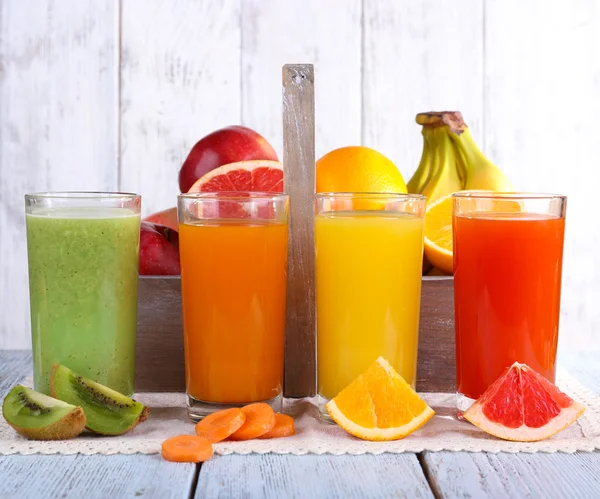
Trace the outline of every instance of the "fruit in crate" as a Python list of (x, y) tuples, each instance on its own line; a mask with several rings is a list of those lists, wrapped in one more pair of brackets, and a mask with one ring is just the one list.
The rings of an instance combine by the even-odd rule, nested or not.
[(86, 423), (86, 418), (82, 408), (53, 398), (18, 384), (5, 397), (2, 408), (3, 416), (9, 425), (26, 438), (40, 440), (58, 440), (74, 438), (84, 430)]
[(169, 227), (143, 221), (140, 227), (140, 262), (139, 271), (140, 275), (180, 275), (179, 241), (178, 232)]
[(333, 420), (350, 434), (365, 440), (384, 441), (401, 439), (409, 435), (423, 426), (434, 415), (433, 411), (392, 367), (387, 361), (380, 356), (368, 369), (325, 405), (326, 409)]
[(143, 221), (150, 222), (156, 224), (166, 226), (176, 231), (178, 230), (177, 207), (166, 209), (152, 214), (144, 218)]
[(277, 161), (278, 157), (274, 149), (263, 136), (251, 129), (243, 126), (230, 126), (215, 131), (199, 140), (190, 151), (179, 172), (179, 186), (182, 193), (188, 192), (194, 183), (209, 172), (223, 165), (241, 161), (260, 160), (268, 160)]
[(148, 418), (149, 409), (142, 404), (112, 389), (79, 375), (62, 365), (56, 364), (53, 368), (50, 383), (50, 389), (52, 396), (61, 400), (82, 408), (86, 418), (86, 427), (93, 432), (105, 435), (120, 435), (129, 431)]
[[(460, 112), (427, 112), (416, 115), (416, 122), (422, 126), (423, 148), (419, 166), (407, 184), (408, 192), (427, 195), (427, 207), (425, 234), (425, 256), (441, 274), (452, 274), (452, 193), (464, 190), (479, 190), (501, 192), (513, 192), (513, 186), (509, 180), (481, 151), (474, 142), (469, 129), (465, 123)], [(428, 270), (427, 275), (433, 275)]]
[[(441, 274), (451, 275), (453, 272), (453, 245), (452, 222), (452, 215), (453, 201), (452, 194), (448, 194), (427, 206), (426, 215), (426, 220), (424, 234), (424, 249), (426, 259), (433, 265), (434, 269), (438, 269)], [(432, 269), (429, 269), (427, 275), (432, 275)]]
[(253, 161), (241, 161), (225, 165), (215, 169), (203, 176), (194, 183), (189, 190), (190, 193), (199, 192), (240, 191), (283, 192), (283, 165), (277, 161), (259, 160)]
[(526, 365), (516, 362), (498, 378), (464, 414), (464, 418), (482, 430), (501, 439), (524, 442), (541, 440), (552, 436), (568, 427), (584, 413), (585, 407), (572, 399), (544, 377)]
[(316, 162), (316, 192), (376, 192), (407, 193), (405, 182), (399, 170), (390, 159), (373, 149), (362, 146), (349, 146), (336, 149), (326, 154)]

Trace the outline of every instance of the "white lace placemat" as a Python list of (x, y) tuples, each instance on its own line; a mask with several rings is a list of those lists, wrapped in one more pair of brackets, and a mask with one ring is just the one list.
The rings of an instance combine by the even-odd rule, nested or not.
[[(526, 452), (562, 452), (593, 451), (600, 448), (600, 398), (564, 372), (559, 372), (558, 383), (562, 390), (588, 408), (583, 416), (569, 428), (551, 438), (541, 442), (523, 443), (504, 441), (488, 435), (466, 422), (460, 422), (453, 418), (455, 411), (455, 395), (434, 393), (421, 395), (437, 413), (422, 429), (402, 440), (387, 442), (367, 442), (351, 436), (338, 426), (320, 421), (317, 408), (313, 399), (289, 399), (284, 402), (284, 411), (296, 419), (296, 436), (270, 440), (255, 440), (244, 442), (222, 442), (214, 445), (215, 453), (223, 455), (231, 454), (266, 453), (289, 454), (369, 454), (435, 451)], [(151, 407), (150, 419), (126, 435), (114, 437), (97, 436), (87, 432), (72, 440), (43, 442), (27, 440), (21, 437), (0, 417), (0, 454), (75, 454), (127, 454), (138, 453), (151, 454), (160, 452), (161, 444), (166, 438), (180, 434), (194, 434), (194, 426), (187, 418), (184, 395), (179, 393), (140, 393), (135, 398)]]

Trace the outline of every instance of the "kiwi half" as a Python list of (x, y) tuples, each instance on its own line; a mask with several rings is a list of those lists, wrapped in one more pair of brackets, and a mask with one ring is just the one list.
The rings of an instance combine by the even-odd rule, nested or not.
[(50, 381), (50, 389), (52, 396), (69, 403), (80, 406), (83, 410), (87, 420), (86, 427), (93, 432), (105, 435), (119, 435), (129, 431), (147, 418), (150, 410), (142, 404), (116, 391), (89, 379), (79, 375), (62, 365), (54, 364)]
[(86, 418), (84, 412), (81, 408), (48, 396), (17, 384), (5, 397), (2, 408), (3, 415), (9, 425), (26, 438), (40, 440), (58, 440), (74, 438), (84, 430), (86, 423)]

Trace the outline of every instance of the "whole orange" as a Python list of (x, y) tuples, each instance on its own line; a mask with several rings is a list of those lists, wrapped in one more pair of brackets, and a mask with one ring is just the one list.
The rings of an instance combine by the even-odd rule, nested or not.
[(349, 146), (336, 149), (326, 154), (316, 162), (316, 192), (374, 192), (407, 193), (405, 182), (399, 170), (390, 159), (373, 149), (362, 146)]

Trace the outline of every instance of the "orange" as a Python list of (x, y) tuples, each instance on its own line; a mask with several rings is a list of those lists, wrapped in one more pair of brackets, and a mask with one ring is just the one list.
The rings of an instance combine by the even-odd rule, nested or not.
[(316, 192), (374, 192), (403, 193), (407, 192), (406, 184), (399, 170), (389, 158), (371, 148), (360, 146), (350, 146), (336, 149), (328, 153), (318, 160), (316, 164)]
[(586, 408), (562, 392), (553, 384), (541, 375), (526, 365), (516, 362), (498, 378), (464, 414), (465, 418), (480, 429), (501, 439), (516, 441), (537, 441), (550, 437), (566, 428), (583, 414)]
[(452, 275), (453, 271), (453, 244), (452, 221), (453, 202), (452, 193), (439, 199), (427, 207), (425, 220), (424, 241), (424, 249), (427, 260), (435, 267), (444, 273)]
[(421, 427), (434, 415), (433, 411), (392, 367), (385, 359), (379, 357), (364, 373), (360, 375), (325, 406), (332, 419), (349, 433), (364, 440), (382, 441), (402, 439)]

